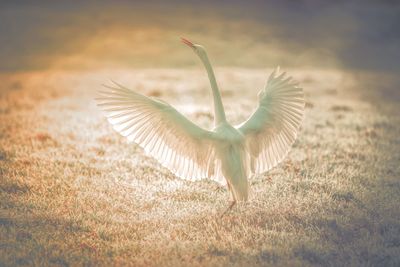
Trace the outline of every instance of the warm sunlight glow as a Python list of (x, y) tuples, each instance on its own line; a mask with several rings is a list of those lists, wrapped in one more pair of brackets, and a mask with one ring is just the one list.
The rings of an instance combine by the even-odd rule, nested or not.
[[(148, 1), (0, 1), (0, 266), (341, 266), (400, 266), (400, 109), (400, 30), (400, 6), (397, 1), (290, 1), (200, 1), (154, 0)], [(264, 90), (269, 76), (278, 65), (298, 82), (304, 93), (276, 77), (268, 92)], [(205, 60), (203, 50), (196, 50), (180, 37), (204, 46), (210, 61)], [(225, 117), (226, 121), (220, 129), (229, 129), (220, 136), (209, 134)], [(250, 118), (259, 105), (263, 106), (252, 123), (239, 125)], [(108, 111), (104, 112), (99, 108), (99, 90), (106, 91), (100, 101)], [(114, 81), (145, 97), (133, 96)], [(240, 129), (235, 131), (228, 127), (228, 123)], [(252, 172), (244, 176), (244, 166)]]

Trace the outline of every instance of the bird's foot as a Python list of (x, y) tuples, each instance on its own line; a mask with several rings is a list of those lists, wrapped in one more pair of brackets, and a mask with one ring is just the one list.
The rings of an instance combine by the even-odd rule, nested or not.
[(231, 210), (236, 203), (236, 200), (233, 200), (229, 207), (221, 214), (221, 218), (230, 210)]

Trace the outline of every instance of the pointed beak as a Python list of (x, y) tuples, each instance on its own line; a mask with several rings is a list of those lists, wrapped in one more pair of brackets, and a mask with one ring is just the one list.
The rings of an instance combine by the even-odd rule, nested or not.
[(194, 44), (190, 41), (186, 39), (181, 37), (182, 44), (183, 43), (187, 45), (192, 48), (194, 48)]

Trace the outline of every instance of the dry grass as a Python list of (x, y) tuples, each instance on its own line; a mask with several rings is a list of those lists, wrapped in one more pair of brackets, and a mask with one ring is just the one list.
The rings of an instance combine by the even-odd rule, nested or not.
[[(383, 97), (370, 101), (356, 90), (358, 85), (338, 71), (290, 70), (305, 88), (307, 98), (306, 117), (299, 138), (289, 156), (276, 169), (251, 179), (252, 197), (249, 203), (241, 204), (221, 220), (218, 216), (228, 204), (228, 192), (211, 181), (188, 182), (177, 179), (134, 145), (129, 145), (112, 130), (92, 101), (94, 91), (110, 77), (138, 91), (165, 99), (203, 126), (210, 127), (212, 118), (209, 105), (211, 98), (205, 74), (196, 70), (122, 70), (87, 73), (77, 72), (44, 72), (1, 75), (0, 95), (0, 266), (24, 265), (53, 266), (98, 265), (177, 266), (323, 265), (400, 266), (400, 138), (400, 112), (395, 104), (386, 101), (384, 112), (376, 103), (383, 103)], [(257, 91), (263, 84), (267, 75), (265, 70), (219, 69), (217, 75), (221, 85), (228, 118), (236, 123), (250, 115), (254, 106)]]

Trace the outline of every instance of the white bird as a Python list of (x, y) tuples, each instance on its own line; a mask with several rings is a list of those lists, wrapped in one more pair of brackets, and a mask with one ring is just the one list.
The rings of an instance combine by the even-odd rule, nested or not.
[(286, 77), (284, 73), (278, 75), (279, 67), (269, 76), (265, 88), (259, 92), (259, 103), (257, 108), (247, 121), (238, 126), (233, 126), (227, 122), (219, 90), (216, 81), (213, 70), (204, 47), (182, 38), (182, 42), (189, 45), (205, 66), (211, 85), (214, 103), (214, 130), (206, 130), (196, 125), (166, 102), (142, 95), (114, 82), (115, 86), (106, 86), (106, 91), (100, 91), (100, 97), (96, 98), (98, 105), (104, 110), (109, 121), (115, 130), (132, 142), (137, 144), (177, 176), (189, 180), (197, 180), (205, 178), (210, 178), (228, 187), (232, 197), (232, 203), (223, 214), (234, 206), (237, 201), (247, 201), (249, 193), (248, 179), (251, 175), (266, 172), (281, 162), (287, 154), (295, 140), (303, 117), (305, 104), (303, 91), (290, 77)]

